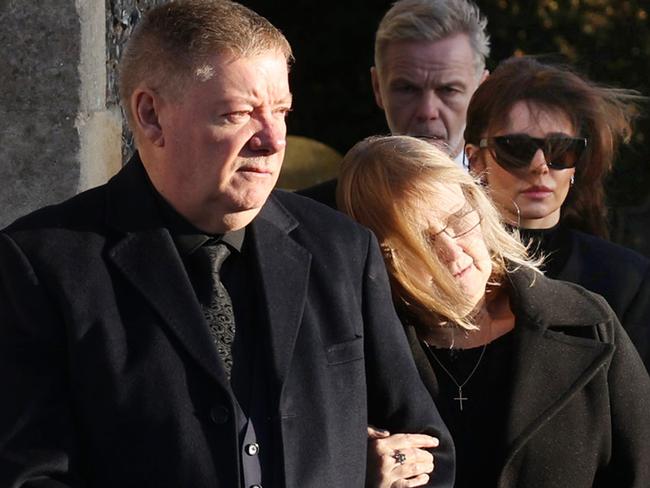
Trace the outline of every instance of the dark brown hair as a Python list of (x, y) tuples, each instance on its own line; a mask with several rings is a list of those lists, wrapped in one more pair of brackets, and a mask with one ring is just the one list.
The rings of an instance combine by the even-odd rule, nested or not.
[(588, 139), (587, 149), (576, 167), (575, 183), (562, 206), (561, 222), (573, 228), (603, 237), (608, 236), (604, 192), (604, 180), (611, 168), (618, 144), (629, 141), (632, 131), (632, 122), (638, 113), (636, 102), (642, 99), (638, 92), (601, 86), (577, 74), (568, 67), (546, 63), (532, 57), (524, 56), (510, 58), (500, 64), (496, 69), (479, 87), (473, 96), (468, 108), (466, 129), (464, 135), (466, 143), (478, 145), (481, 138), (491, 135), (508, 124), (508, 118), (512, 108), (516, 103), (522, 101), (565, 113), (571, 121), (577, 135)]

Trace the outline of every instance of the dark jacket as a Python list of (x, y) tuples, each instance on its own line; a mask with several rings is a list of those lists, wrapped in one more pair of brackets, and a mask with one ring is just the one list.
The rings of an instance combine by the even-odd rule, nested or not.
[(337, 209), (336, 196), (336, 191), (338, 180), (335, 178), (312, 186), (307, 188), (296, 191), (296, 193), (305, 196), (330, 207), (330, 208)]
[[(504, 434), (508, 449), (501, 470), (498, 488), (586, 488), (591, 487), (646, 488), (650, 485), (650, 379), (638, 355), (614, 314), (602, 298), (575, 285), (538, 276), (531, 287), (532, 275), (530, 271), (519, 270), (511, 275), (512, 289), (511, 302), (516, 318), (512, 379), (512, 393)], [(438, 396), (438, 383), (434, 372), (412, 326), (407, 326), (407, 335), (420, 373), (434, 399)]]
[[(210, 337), (198, 302), (168, 230), (163, 225), (141, 164), (132, 161), (108, 184), (21, 219), (0, 234), (0, 385), (4, 393), (0, 408), (0, 487), (210, 488), (239, 486), (239, 445), (233, 395)], [(253, 241), (261, 282), (262, 303), (256, 304), (264, 321), (261, 342), (265, 346), (272, 410), (268, 412), (275, 443), (259, 449), (273, 449), (277, 460), (272, 487), (310, 488), (360, 487), (364, 485), (368, 423), (396, 431), (423, 431), (443, 438), (437, 452), (436, 484), (448, 487), (453, 483), (453, 445), (429, 395), (420, 382), (403, 332), (393, 309), (384, 266), (374, 236), (345, 217), (301, 197), (276, 191), (246, 232)], [(324, 228), (336, 239), (322, 238)]]
[(531, 236), (540, 243), (542, 251), (548, 255), (546, 269), (547, 276), (577, 284), (604, 297), (615, 313), (636, 347), (649, 372), (650, 370), (650, 260), (634, 251), (603, 239), (561, 226), (542, 233), (524, 230), (523, 235)]

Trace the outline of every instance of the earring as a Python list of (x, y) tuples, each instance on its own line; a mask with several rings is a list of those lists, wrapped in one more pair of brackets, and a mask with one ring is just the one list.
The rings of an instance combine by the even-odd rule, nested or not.
[(575, 175), (572, 175), (570, 179), (570, 186), (574, 186), (575, 182)]

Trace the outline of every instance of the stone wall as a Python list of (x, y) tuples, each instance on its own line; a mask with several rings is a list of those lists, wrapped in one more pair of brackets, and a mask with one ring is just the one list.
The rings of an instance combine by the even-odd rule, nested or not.
[[(162, 4), (168, 0), (106, 0), (107, 58), (107, 106), (112, 109), (119, 110), (119, 98), (117, 82), (117, 66), (122, 51), (134, 27), (146, 10), (154, 6)], [(133, 152), (133, 142), (129, 128), (124, 125), (121, 138), (122, 160), (126, 161)]]
[[(88, 0), (50, 0), (46, 2), (27, 2), (23, 0), (0, 0), (0, 21), (3, 28), (0, 32), (0, 172), (0, 228), (16, 218), (39, 207), (66, 199), (85, 189), (103, 183), (120, 168), (122, 161), (122, 124), (115, 88), (115, 65), (119, 50), (141, 10), (153, 2), (127, 2)], [(129, 27), (119, 31), (124, 22)]]
[(78, 41), (82, 32), (74, 2), (67, 0), (50, 0), (45, 7), (39, 2), (27, 2), (20, 0), (1, 0), (0, 5), (0, 64), (0, 173), (0, 227), (26, 211), (64, 198), (76, 192), (80, 177), (80, 168), (77, 158), (79, 139), (75, 124), (80, 103), (79, 74), (80, 47)]

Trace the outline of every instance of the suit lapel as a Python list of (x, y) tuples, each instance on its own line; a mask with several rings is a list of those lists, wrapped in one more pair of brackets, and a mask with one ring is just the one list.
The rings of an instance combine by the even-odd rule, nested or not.
[[(158, 207), (145, 171), (136, 155), (108, 184), (107, 200), (107, 224), (119, 232), (120, 237), (108, 252), (108, 257), (126, 278), (142, 295), (161, 318), (164, 323), (197, 362), (221, 383), (227, 383), (224, 372), (212, 343), (199, 305), (184, 267), (169, 233), (162, 224)], [(289, 237), (289, 233), (298, 226), (297, 222), (272, 195), (250, 226), (256, 258), (259, 265), (264, 305), (269, 323), (270, 351), (274, 377), (278, 387), (283, 384), (291, 359), (306, 299), (311, 256), (309, 252)]]
[(114, 246), (108, 255), (129, 282), (138, 290), (194, 359), (201, 365), (216, 379), (220, 381), (226, 380), (223, 370), (217, 356), (199, 305), (184, 267), (169, 233), (163, 229), (158, 229), (129, 234)]
[(108, 183), (107, 224), (120, 232), (121, 236), (108, 252), (108, 257), (122, 274), (139, 292), (194, 359), (211, 375), (220, 382), (228, 383), (213, 345), (199, 305), (181, 259), (169, 232), (163, 227), (159, 211), (144, 169), (136, 157)]
[(262, 284), (262, 291), (268, 318), (271, 360), (277, 391), (281, 391), (293, 353), (296, 339), (301, 321), (306, 300), (311, 257), (309, 252), (289, 237), (289, 232), (299, 225), (272, 195), (261, 213), (254, 221), (251, 228)]

